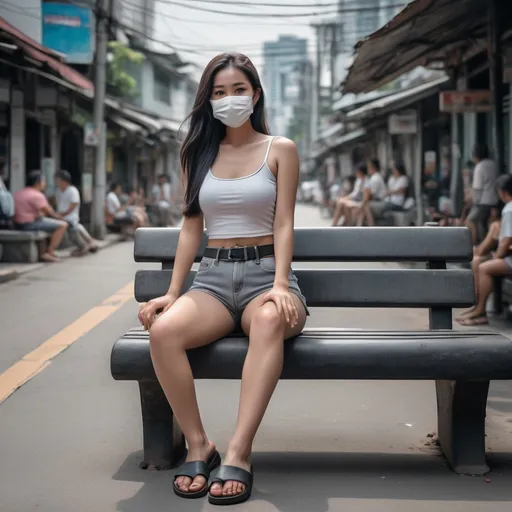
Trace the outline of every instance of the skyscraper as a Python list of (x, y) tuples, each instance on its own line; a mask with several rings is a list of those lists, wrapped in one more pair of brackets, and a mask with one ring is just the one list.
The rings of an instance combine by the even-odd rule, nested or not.
[(286, 136), (290, 122), (294, 114), (294, 108), (301, 102), (301, 84), (300, 77), (303, 66), (308, 60), (308, 40), (291, 35), (281, 35), (277, 41), (268, 41), (264, 43), (264, 56), (263, 83), (265, 88), (267, 112), (272, 134)]

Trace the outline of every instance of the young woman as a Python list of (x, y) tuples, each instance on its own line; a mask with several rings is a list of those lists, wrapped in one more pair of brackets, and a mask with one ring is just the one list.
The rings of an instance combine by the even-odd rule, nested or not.
[[(142, 306), (138, 318), (150, 334), (151, 354), (156, 374), (183, 431), (188, 445), (188, 460), (175, 474), (174, 493), (185, 498), (198, 498), (207, 494), (210, 502), (216, 504), (240, 503), (250, 497), (253, 479), (249, 459), (254, 438), (282, 370), (284, 340), (299, 334), (305, 325), (307, 308), (291, 266), (293, 251), (294, 212), (299, 170), (296, 145), (288, 139), (269, 136), (264, 114), (264, 95), (258, 74), (250, 60), (241, 54), (221, 54), (208, 63), (201, 79), (190, 119), (190, 127), (180, 153), (185, 185), (184, 223), (181, 230), (172, 279), (168, 293)], [(232, 332), (238, 324), (249, 337), (249, 348), (243, 370), (237, 426), (218, 474), (208, 487), (209, 473), (221, 462), (215, 446), (208, 438), (200, 418), (191, 369), (185, 350), (207, 345)], [(193, 285), (188, 292), (180, 297), (180, 292), (200, 246), (205, 222), (209, 241)], [(163, 313), (155, 319), (156, 312), (162, 309)]]

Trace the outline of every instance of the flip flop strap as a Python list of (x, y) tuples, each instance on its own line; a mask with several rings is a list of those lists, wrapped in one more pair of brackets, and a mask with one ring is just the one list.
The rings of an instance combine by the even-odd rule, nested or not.
[(182, 464), (174, 476), (175, 481), (177, 477), (188, 477), (192, 479), (198, 476), (203, 476), (208, 480), (210, 473), (207, 463), (203, 461), (193, 461)]
[(218, 483), (223, 484), (227, 481), (235, 481), (243, 484), (250, 488), (252, 481), (252, 474), (244, 469), (233, 466), (221, 466), (215, 478), (211, 480), (211, 484)]

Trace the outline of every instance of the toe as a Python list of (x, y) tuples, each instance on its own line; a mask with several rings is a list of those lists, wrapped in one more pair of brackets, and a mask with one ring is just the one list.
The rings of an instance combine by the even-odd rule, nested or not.
[(221, 496), (223, 493), (223, 488), (221, 484), (219, 483), (213, 483), (210, 489), (211, 496)]
[(182, 477), (181, 479), (181, 483), (179, 484), (179, 488), (181, 491), (188, 492), (192, 481), (190, 478), (186, 477)]
[(223, 490), (223, 495), (231, 496), (233, 492), (233, 482), (231, 481), (229, 481), (225, 483)]
[(190, 492), (197, 492), (201, 490), (205, 485), (206, 484), (206, 480), (204, 476), (199, 476), (195, 477), (189, 488)]

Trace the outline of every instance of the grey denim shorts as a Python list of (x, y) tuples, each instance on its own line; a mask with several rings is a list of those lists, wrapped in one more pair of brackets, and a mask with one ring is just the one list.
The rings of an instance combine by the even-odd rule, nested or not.
[[(210, 294), (221, 302), (231, 314), (236, 325), (240, 324), (242, 313), (250, 302), (260, 295), (272, 289), (274, 282), (276, 264), (274, 257), (266, 257), (259, 260), (240, 261), (219, 261), (214, 258), (203, 257), (201, 261), (192, 286), (188, 291), (200, 291)], [(299, 297), (309, 315), (305, 298), (302, 294), (298, 284), (297, 278), (290, 268), (289, 277), (289, 291)]]

